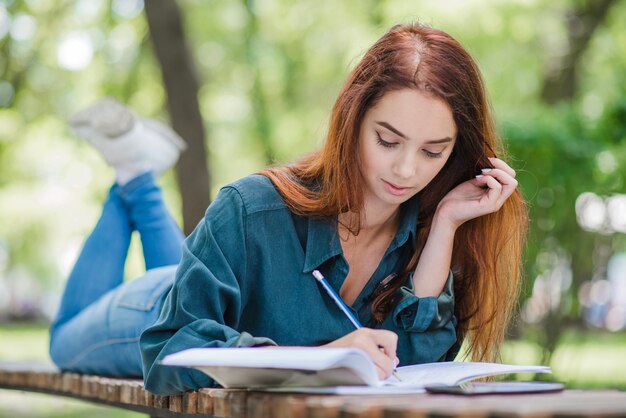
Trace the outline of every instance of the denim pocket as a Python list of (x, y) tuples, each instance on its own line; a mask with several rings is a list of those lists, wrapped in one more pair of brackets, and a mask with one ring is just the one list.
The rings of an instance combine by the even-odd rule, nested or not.
[(122, 287), (117, 303), (118, 307), (126, 308), (141, 311), (151, 311), (158, 299), (171, 287), (175, 277), (176, 265), (150, 269), (146, 274), (129, 282)]

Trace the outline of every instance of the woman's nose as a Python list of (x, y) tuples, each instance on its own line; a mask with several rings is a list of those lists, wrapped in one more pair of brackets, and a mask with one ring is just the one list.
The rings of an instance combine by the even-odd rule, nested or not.
[(394, 163), (393, 170), (394, 175), (404, 179), (412, 178), (415, 174), (417, 167), (417, 162), (414, 153), (410, 152), (406, 152), (399, 156)]

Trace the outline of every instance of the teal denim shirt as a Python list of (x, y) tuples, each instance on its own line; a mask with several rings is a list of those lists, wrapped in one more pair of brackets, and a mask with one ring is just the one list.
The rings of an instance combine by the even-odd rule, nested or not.
[[(172, 288), (164, 299), (159, 319), (142, 334), (140, 342), (146, 389), (158, 394), (171, 394), (217, 385), (208, 376), (196, 370), (165, 366), (158, 363), (164, 356), (184, 349), (196, 347), (226, 347), (271, 345), (316, 346), (327, 343), (354, 331), (354, 327), (310, 274), (315, 269), (319, 269), (338, 293), (349, 269), (343, 254), (334, 219), (307, 218), (292, 214), (269, 179), (260, 175), (252, 175), (222, 188), (203, 219), (183, 244), (183, 256)], [(413, 295), (410, 277), (402, 288), (399, 303), (381, 324), (372, 319), (370, 296), (377, 284), (391, 272), (400, 272), (408, 262), (414, 249), (418, 208), (416, 197), (403, 205), (400, 227), (375, 272), (351, 307), (365, 327), (390, 329), (399, 335), (397, 354), (402, 365), (448, 360), (452, 360), (458, 351), (451, 274), (440, 297), (419, 298)]]

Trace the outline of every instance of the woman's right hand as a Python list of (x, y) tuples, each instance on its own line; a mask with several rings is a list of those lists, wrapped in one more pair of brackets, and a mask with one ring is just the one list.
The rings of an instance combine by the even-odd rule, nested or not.
[(396, 353), (398, 335), (391, 331), (367, 328), (361, 328), (323, 346), (326, 347), (343, 347), (358, 348), (364, 351), (371, 359), (375, 365), (380, 379), (385, 379), (390, 376), (399, 362)]

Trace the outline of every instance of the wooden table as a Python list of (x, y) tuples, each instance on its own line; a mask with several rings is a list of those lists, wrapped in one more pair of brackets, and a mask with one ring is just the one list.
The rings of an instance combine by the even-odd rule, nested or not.
[(559, 393), (526, 395), (491, 395), (470, 397), (421, 394), (385, 396), (343, 396), (288, 394), (273, 394), (241, 390), (209, 389), (168, 397), (155, 396), (144, 390), (141, 381), (108, 378), (59, 372), (51, 366), (0, 363), (0, 388), (47, 393), (53, 395), (70, 397), (145, 413), (151, 416), (167, 418), (172, 417), (188, 418), (201, 416), (227, 418), (358, 418), (457, 417), (626, 417), (626, 392), (616, 391), (567, 390)]

